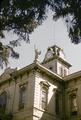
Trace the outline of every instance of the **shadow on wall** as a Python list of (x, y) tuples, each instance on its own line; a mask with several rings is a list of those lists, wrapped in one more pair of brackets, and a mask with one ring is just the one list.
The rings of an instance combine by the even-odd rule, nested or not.
[(64, 118), (63, 119), (64, 115), (63, 117), (62, 105), (63, 103), (62, 102), (62, 98), (63, 94), (62, 96), (62, 91), (57, 90), (59, 89), (54, 89), (53, 92), (52, 96), (51, 96), (49, 100), (49, 93), (48, 96), (48, 101), (46, 106), (45, 104), (46, 100), (45, 102), (46, 98), (45, 93), (44, 93), (41, 101), (44, 101), (42, 102), (41, 103), (41, 107), (44, 108), (40, 111), (42, 111), (42, 116), (41, 114), (42, 118), (41, 116), (40, 120), (63, 120)]

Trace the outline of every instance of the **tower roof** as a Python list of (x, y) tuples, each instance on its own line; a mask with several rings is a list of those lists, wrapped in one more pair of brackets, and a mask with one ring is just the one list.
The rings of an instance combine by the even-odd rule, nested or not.
[(67, 62), (69, 61), (66, 60), (66, 57), (62, 48), (61, 48), (56, 45), (50, 47), (48, 47), (45, 57), (43, 61), (43, 63), (49, 62), (50, 61), (54, 59), (57, 59), (61, 62), (69, 67), (71, 67), (71, 64)]

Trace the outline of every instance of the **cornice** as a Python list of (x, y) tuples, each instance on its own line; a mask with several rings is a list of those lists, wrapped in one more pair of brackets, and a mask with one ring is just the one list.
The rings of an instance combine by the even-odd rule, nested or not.
[(69, 81), (74, 79), (77, 78), (81, 77), (81, 71), (77, 71), (79, 72), (75, 72), (69, 75), (64, 77), (63, 80), (65, 81)]
[(73, 66), (72, 65), (60, 57), (59, 57), (57, 55), (53, 56), (54, 57), (47, 59), (49, 60), (45, 60), (41, 63), (44, 64), (51, 61), (52, 60), (56, 59), (60, 61), (64, 64), (68, 66), (69, 67)]
[(8, 74), (8, 78), (7, 79), (4, 75), (4, 79), (0, 80), (0, 84), (1, 84), (8, 81), (8, 80), (12, 80), (12, 77), (15, 77), (13, 78), (20, 76), (18, 75), (22, 75), (26, 72), (32, 72), (33, 69), (35, 73), (36, 70), (36, 72), (40, 72), (39, 71), (46, 74), (47, 75), (53, 78), (55, 78), (59, 81), (62, 81), (62, 77), (61, 77), (50, 70), (48, 69), (38, 62), (35, 63), (33, 63), (25, 67), (10, 74)]
[(62, 80), (62, 77), (53, 72), (45, 67), (41, 64), (37, 63), (38, 68), (42, 71), (46, 73), (46, 74), (52, 76), (50, 77), (57, 78), (58, 80)]

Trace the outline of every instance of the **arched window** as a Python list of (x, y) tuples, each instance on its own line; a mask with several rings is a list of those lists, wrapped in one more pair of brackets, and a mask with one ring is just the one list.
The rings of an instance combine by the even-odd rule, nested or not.
[(7, 100), (7, 94), (8, 93), (4, 92), (0, 95), (0, 112), (5, 112)]

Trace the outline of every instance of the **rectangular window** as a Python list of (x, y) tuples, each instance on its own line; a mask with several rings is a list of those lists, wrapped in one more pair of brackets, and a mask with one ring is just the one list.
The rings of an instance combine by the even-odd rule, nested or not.
[(5, 112), (7, 101), (7, 94), (8, 93), (4, 92), (0, 95), (0, 113), (1, 113)]
[(59, 69), (60, 76), (64, 77), (63, 76), (63, 68), (61, 66)]
[(67, 74), (67, 72), (65, 68), (64, 70), (64, 76), (68, 75)]
[(77, 108), (78, 108), (77, 104), (77, 100), (76, 95), (71, 95), (70, 99), (71, 103), (70, 101), (71, 111), (71, 115), (77, 115)]
[(27, 86), (23, 85), (21, 86), (20, 87), (19, 95), (20, 93), (19, 98), (19, 109), (25, 108), (24, 107), (24, 106), (26, 98), (26, 87)]
[(42, 104), (41, 102), (42, 106), (42, 109), (46, 109), (47, 107), (47, 93), (48, 93), (46, 88), (42, 88), (42, 95), (41, 100)]

